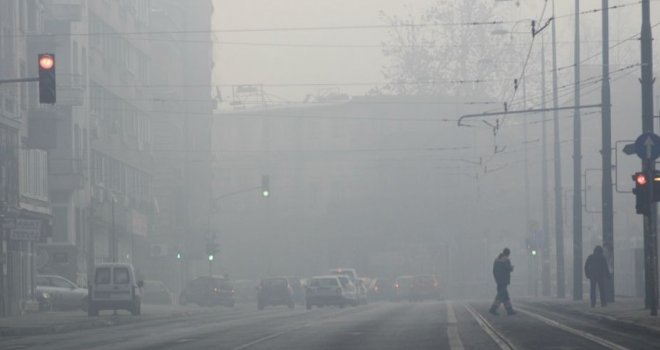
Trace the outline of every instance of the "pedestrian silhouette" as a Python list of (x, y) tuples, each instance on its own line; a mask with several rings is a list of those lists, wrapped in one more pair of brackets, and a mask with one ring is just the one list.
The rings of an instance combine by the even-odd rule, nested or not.
[(597, 298), (596, 293), (597, 288), (600, 296), (601, 306), (605, 307), (607, 304), (607, 299), (605, 294), (606, 284), (607, 281), (610, 277), (610, 273), (608, 263), (601, 246), (596, 246), (593, 253), (587, 257), (584, 268), (585, 275), (590, 281), (590, 295), (591, 307), (595, 307)]
[(509, 248), (505, 248), (502, 253), (500, 253), (493, 263), (493, 274), (497, 287), (497, 294), (489, 311), (492, 315), (498, 315), (497, 311), (500, 305), (503, 303), (508, 315), (512, 315), (515, 314), (510, 299), (508, 291), (508, 286), (510, 283), (510, 275), (513, 270), (513, 266), (509, 260), (510, 252)]

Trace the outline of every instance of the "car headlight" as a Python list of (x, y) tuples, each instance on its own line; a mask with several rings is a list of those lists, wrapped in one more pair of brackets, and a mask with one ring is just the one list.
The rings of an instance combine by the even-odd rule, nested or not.
[(51, 297), (49, 293), (45, 292), (41, 292), (37, 293), (37, 298), (43, 300), (47, 300)]

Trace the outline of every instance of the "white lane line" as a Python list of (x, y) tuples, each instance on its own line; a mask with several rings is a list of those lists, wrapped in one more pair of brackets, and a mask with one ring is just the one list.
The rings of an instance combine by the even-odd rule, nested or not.
[(449, 341), (449, 345), (451, 350), (465, 350), (460, 337), (458, 330), (458, 324), (457, 320), (452, 303), (453, 302), (447, 302), (447, 317), (448, 321), (447, 334)]
[(283, 335), (290, 332), (291, 331), (283, 331), (285, 332), (280, 332), (272, 334), (268, 336), (263, 337), (237, 347), (236, 347), (231, 350), (243, 350), (258, 344)]
[(528, 310), (519, 308), (519, 311), (527, 315), (537, 319), (549, 325), (570, 333), (587, 339), (605, 347), (609, 349), (616, 350), (629, 350), (628, 348), (624, 347), (600, 337), (587, 332), (576, 329), (562, 324), (558, 322), (548, 318), (532, 312)]
[(496, 331), (494, 327), (480, 314), (476, 311), (468, 304), (464, 304), (464, 306), (467, 310), (474, 318), (482, 329), (486, 332), (499, 347), (500, 349), (505, 350), (515, 350), (515, 348), (509, 340), (500, 333)]

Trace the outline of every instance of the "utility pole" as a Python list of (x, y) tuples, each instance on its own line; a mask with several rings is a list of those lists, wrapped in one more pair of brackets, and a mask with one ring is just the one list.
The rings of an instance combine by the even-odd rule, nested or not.
[(613, 223), (613, 196), (612, 163), (611, 126), (611, 99), (609, 68), (609, 0), (602, 0), (602, 73), (603, 77), (601, 94), (602, 112), (602, 174), (602, 242), (612, 270), (612, 277), (608, 279), (605, 299), (613, 303), (615, 298), (614, 279), (614, 254)]
[[(541, 274), (542, 296), (550, 296), (550, 282), (549, 259), (549, 249), (547, 236), (549, 231), (548, 204), (548, 175), (547, 152), (547, 125), (546, 112), (542, 112), (542, 165), (541, 169), (542, 175), (542, 223), (543, 237), (541, 253)], [(542, 101), (542, 109), (547, 109), (545, 93), (546, 89), (545, 46), (544, 35), (541, 33), (541, 65), (542, 77), (541, 81)]]
[(557, 269), (556, 273), (557, 283), (557, 298), (565, 298), (564, 256), (564, 245), (562, 196), (561, 161), (561, 154), (559, 130), (558, 101), (558, 87), (557, 64), (556, 35), (556, 29), (554, 15), (555, 4), (553, 0), (552, 43), (552, 54), (553, 58), (552, 62), (553, 80), (553, 125), (554, 131), (553, 135), (554, 151), (554, 175), (555, 221), (556, 259)]
[[(529, 206), (530, 202), (529, 189), (529, 180), (528, 147), (528, 123), (527, 118), (524, 118), (523, 124), (524, 144), (524, 203), (525, 207), (524, 210), (525, 214), (524, 231), (526, 240), (530, 237), (530, 213)], [(528, 262), (528, 294), (532, 295), (534, 291), (534, 287), (533, 283), (534, 279), (534, 273), (532, 269), (532, 257), (528, 254), (527, 258)], [(526, 91), (526, 80), (524, 76), (522, 80), (523, 96), (523, 109), (527, 110)]]
[[(642, 75), (641, 79), (642, 89), (642, 132), (653, 132), (653, 85), (654, 81), (653, 72), (653, 66), (652, 33), (650, 21), (650, 0), (642, 0), (642, 7), (641, 50), (641, 71)], [(657, 266), (657, 205), (651, 201), (650, 206), (650, 215), (644, 215), (644, 246), (646, 293), (645, 303), (647, 307), (651, 309), (651, 315), (657, 316), (658, 301)], [(655, 172), (655, 161), (651, 160), (642, 162), (642, 172), (647, 171), (652, 174)]]
[[(574, 111), (574, 139), (573, 143), (574, 149), (573, 160), (574, 166), (573, 181), (574, 179), (573, 214), (573, 300), (582, 300), (583, 296), (582, 279), (583, 279), (582, 266), (582, 205), (581, 160), (581, 122), (580, 109), (576, 107)], [(575, 24), (574, 69), (574, 106), (580, 106), (580, 4), (580, 0), (575, 0)]]

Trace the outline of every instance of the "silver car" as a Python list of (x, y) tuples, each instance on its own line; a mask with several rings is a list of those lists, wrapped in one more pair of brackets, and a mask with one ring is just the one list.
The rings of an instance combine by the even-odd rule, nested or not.
[(71, 310), (78, 309), (87, 310), (87, 306), (88, 290), (85, 288), (81, 288), (69, 280), (61, 276), (53, 275), (40, 275), (36, 277), (36, 286), (35, 290), (37, 298), (39, 301), (41, 310)]

